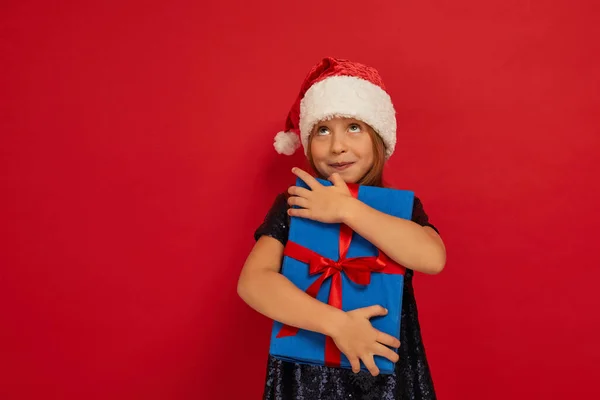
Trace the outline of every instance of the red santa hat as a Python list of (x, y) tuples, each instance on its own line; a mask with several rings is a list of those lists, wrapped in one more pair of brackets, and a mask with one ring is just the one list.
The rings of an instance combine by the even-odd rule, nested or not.
[(329, 57), (322, 60), (312, 68), (306, 77), (301, 87), (300, 93), (288, 114), (284, 131), (280, 132), (275, 136), (274, 145), (277, 152), (281, 154), (291, 155), (302, 145), (306, 155), (309, 136), (315, 124), (321, 121), (336, 117), (345, 117), (357, 119), (371, 126), (382, 139), (386, 148), (386, 159), (390, 157), (394, 151), (396, 142), (396, 121), (395, 110), (390, 97), (377, 70), (359, 63)]

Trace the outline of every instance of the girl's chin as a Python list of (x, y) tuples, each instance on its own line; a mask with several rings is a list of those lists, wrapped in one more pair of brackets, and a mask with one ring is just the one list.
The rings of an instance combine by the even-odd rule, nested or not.
[(327, 175), (326, 176), (330, 177), (333, 173), (337, 173), (346, 183), (356, 183), (360, 178), (355, 172), (351, 171), (341, 171), (329, 170)]
[(327, 179), (334, 173), (338, 173), (346, 183), (355, 183), (359, 181), (362, 176), (356, 172), (352, 166), (348, 168), (340, 170), (326, 166), (323, 168), (319, 169), (319, 173), (325, 178), (323, 179)]

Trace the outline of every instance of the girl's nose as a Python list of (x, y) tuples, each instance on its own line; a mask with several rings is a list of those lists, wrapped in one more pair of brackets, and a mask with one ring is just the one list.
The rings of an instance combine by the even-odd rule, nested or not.
[(344, 139), (344, 135), (343, 133), (335, 132), (332, 136), (331, 148), (331, 152), (335, 154), (339, 154), (343, 153), (347, 151), (347, 147), (346, 143)]

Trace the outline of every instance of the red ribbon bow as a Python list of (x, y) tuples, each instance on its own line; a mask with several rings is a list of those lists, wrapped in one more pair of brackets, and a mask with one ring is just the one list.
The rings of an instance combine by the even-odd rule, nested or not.
[[(343, 271), (351, 281), (361, 285), (369, 285), (371, 272), (398, 274), (404, 275), (406, 269), (396, 263), (380, 251), (377, 256), (347, 258), (347, 254), (351, 241), (353, 232), (347, 225), (341, 224), (339, 242), (339, 261), (332, 260), (294, 242), (288, 241), (283, 254), (309, 265), (309, 275), (321, 274), (317, 280), (307, 289), (306, 293), (315, 298), (325, 280), (331, 277), (331, 286), (328, 300), (328, 304), (337, 308), (342, 309), (342, 279), (341, 275)], [(326, 365), (339, 367), (341, 359), (341, 353), (331, 338), (326, 336), (325, 351), (325, 361)], [(296, 335), (300, 329), (285, 324), (276, 337), (279, 338)], [(352, 196), (356, 198), (358, 194), (358, 185), (349, 185)]]

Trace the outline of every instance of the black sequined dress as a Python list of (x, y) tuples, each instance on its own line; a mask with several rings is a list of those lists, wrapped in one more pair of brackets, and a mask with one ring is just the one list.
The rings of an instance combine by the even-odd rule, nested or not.
[[(412, 283), (413, 271), (408, 268), (405, 274), (401, 322), (401, 345), (399, 349), (400, 360), (396, 364), (395, 372), (390, 375), (371, 376), (369, 372), (362, 371), (357, 374), (348, 369), (298, 364), (277, 359), (269, 355), (267, 366), (267, 373), (263, 400), (336, 400), (341, 399), (380, 400), (429, 400), (436, 399), (433, 383), (422, 340), (417, 308)], [(280, 193), (262, 223), (255, 232), (256, 241), (263, 235), (271, 236), (286, 245), (289, 229), (289, 217), (287, 213), (287, 196)], [(437, 230), (430, 222), (421, 201), (415, 197), (412, 220), (423, 226), (430, 226)]]

